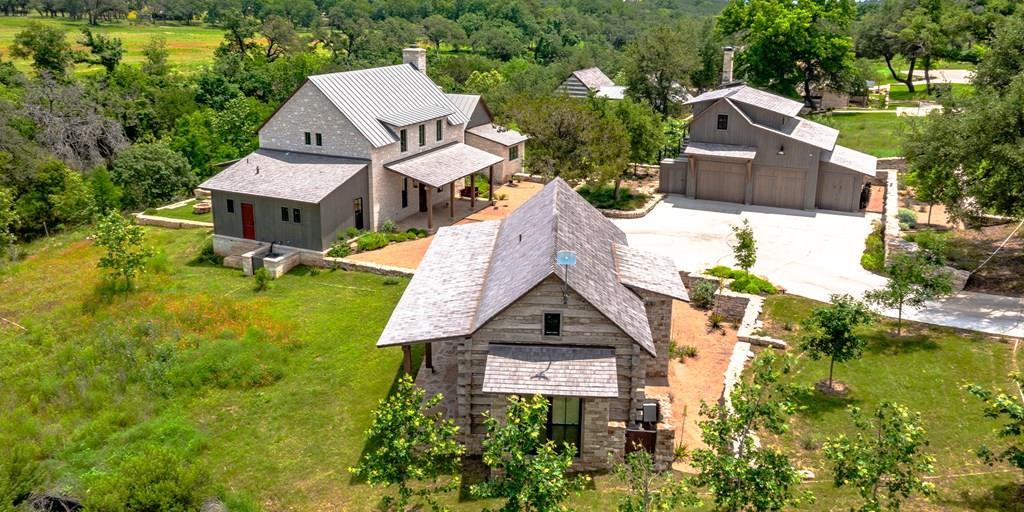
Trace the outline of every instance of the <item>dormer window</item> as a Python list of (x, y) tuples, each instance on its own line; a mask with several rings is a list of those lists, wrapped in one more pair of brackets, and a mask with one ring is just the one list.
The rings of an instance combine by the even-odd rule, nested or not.
[(719, 114), (717, 117), (717, 130), (728, 130), (728, 115), (724, 114)]
[(408, 148), (407, 145), (407, 132), (404, 128), (400, 132), (400, 152), (406, 152)]
[(307, 131), (308, 132), (304, 132), (304, 141), (306, 145), (311, 145), (311, 133)]
[(438, 119), (436, 122), (435, 133), (436, 131), (436, 141), (441, 141), (443, 138), (443, 125), (442, 120)]
[(419, 142), (419, 146), (424, 146), (426, 141), (425, 130), (425, 125), (420, 124), (418, 127)]

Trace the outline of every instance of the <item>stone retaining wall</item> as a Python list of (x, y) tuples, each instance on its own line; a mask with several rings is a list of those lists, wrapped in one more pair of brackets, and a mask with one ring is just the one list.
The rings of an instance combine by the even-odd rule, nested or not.
[[(754, 334), (763, 327), (759, 318), (764, 302), (764, 297), (748, 294), (739, 293), (725, 288), (724, 283), (715, 297), (714, 311), (723, 317), (725, 321), (737, 324), (737, 337), (740, 342), (747, 342), (757, 345), (783, 349), (787, 348), (787, 342), (775, 338)], [(680, 276), (687, 290), (692, 293), (693, 286), (700, 281), (706, 281), (711, 282), (717, 286), (722, 280), (716, 277), (699, 274), (690, 274), (684, 271), (680, 271)]]
[(194, 221), (149, 215), (138, 213), (134, 215), (136, 224), (154, 226), (172, 229), (185, 229), (212, 228), (213, 224), (208, 222)]
[(645, 205), (639, 209), (633, 210), (599, 209), (599, 210), (605, 217), (623, 219), (634, 219), (643, 217), (651, 211), (664, 198), (664, 194), (660, 193), (654, 193)]
[(329, 268), (336, 268), (351, 271), (359, 271), (377, 274), (379, 275), (401, 277), (412, 277), (415, 271), (405, 268), (371, 263), (344, 258), (324, 257), (322, 266)]

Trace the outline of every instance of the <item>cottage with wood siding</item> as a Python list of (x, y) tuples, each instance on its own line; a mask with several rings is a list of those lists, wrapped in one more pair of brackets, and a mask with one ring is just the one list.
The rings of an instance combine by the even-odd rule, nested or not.
[(663, 160), (660, 191), (681, 194), (700, 199), (806, 210), (818, 209), (854, 212), (862, 210), (862, 194), (866, 181), (875, 175), (877, 161), (875, 157), (836, 144), (839, 134), (837, 130), (799, 117), (803, 103), (740, 84), (708, 92), (687, 101), (694, 108), (687, 139), (678, 158)]
[[(425, 361), (416, 380), (431, 393), (444, 392), (443, 410), (455, 419), (470, 453), (480, 454), (485, 433), (484, 412), (502, 418), (508, 395), (544, 395), (551, 404), (547, 435), (557, 443), (566, 442), (576, 447), (575, 470), (606, 469), (610, 457), (617, 460), (639, 443), (654, 453), (658, 467), (667, 467), (672, 461), (676, 428), (668, 422), (670, 403), (647, 395), (647, 379), (667, 377), (673, 300), (689, 300), (679, 275), (670, 259), (630, 248), (624, 233), (558, 178), (504, 219), (441, 228), (379, 338), (378, 347), (403, 347), (407, 371), (411, 371), (411, 345), (424, 345)], [(559, 253), (575, 258), (573, 265), (559, 265)]]
[(434, 209), (444, 208), (454, 218), (457, 192), (467, 178), (480, 175), (494, 183), (504, 181), (507, 173), (520, 171), (526, 137), (496, 125), (480, 101), (466, 109), (457, 104), (426, 75), (426, 52), (422, 48), (403, 49), (404, 64), (338, 73), (310, 76), (259, 128), (260, 149), (244, 157), (199, 186), (211, 191), (214, 222), (214, 248), (218, 255), (236, 257), (243, 254), (267, 249), (272, 244), (281, 250), (324, 254), (340, 232), (349, 228), (376, 229), (387, 220), (399, 221), (425, 211), (429, 229), (434, 227)]

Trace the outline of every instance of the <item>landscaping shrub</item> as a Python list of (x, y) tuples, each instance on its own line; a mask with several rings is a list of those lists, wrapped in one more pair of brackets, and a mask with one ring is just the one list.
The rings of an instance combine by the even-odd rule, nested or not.
[(733, 279), (729, 284), (730, 289), (737, 292), (760, 295), (768, 295), (778, 293), (776, 287), (763, 278), (739, 269), (734, 269), (723, 266), (717, 266), (705, 271), (705, 274), (725, 279)]
[(383, 284), (388, 286), (400, 284), (400, 279), (396, 277), (392, 276), (388, 276), (383, 280)]
[(429, 234), (427, 230), (418, 228), (410, 228), (405, 232), (408, 233), (415, 234), (417, 238), (420, 238), (425, 237)]
[(708, 309), (714, 305), (715, 295), (719, 287), (711, 281), (699, 280), (690, 292), (691, 303), (696, 307), (703, 309)]
[(395, 222), (391, 219), (387, 219), (382, 223), (380, 231), (384, 233), (397, 233), (397, 226)]
[(730, 289), (736, 292), (759, 295), (769, 295), (779, 293), (775, 286), (768, 281), (758, 276), (744, 272), (733, 280), (729, 285)]
[[(344, 231), (344, 235), (345, 239), (350, 239), (355, 238), (360, 235), (360, 230), (354, 227), (350, 227)], [(341, 236), (338, 237), (341, 238)]]
[(153, 444), (147, 444), (116, 463), (111, 471), (92, 471), (84, 477), (87, 493), (83, 502), (87, 510), (98, 512), (122, 512), (145, 510), (169, 512), (188, 512), (199, 510), (207, 493), (210, 478), (202, 466), (191, 460), (187, 452)]
[(673, 342), (670, 346), (670, 357), (679, 360), (680, 363), (685, 363), (686, 359), (697, 357), (698, 353), (698, 349), (692, 345), (677, 345)]
[(255, 291), (259, 292), (269, 290), (272, 278), (267, 268), (261, 267), (254, 272), (255, 284)]
[(359, 252), (364, 252), (379, 249), (388, 245), (391, 240), (385, 233), (375, 232), (374, 232), (363, 235), (357, 239), (357, 248)]
[(931, 230), (918, 231), (920, 232), (909, 233), (904, 236), (906, 240), (917, 243), (920, 249), (927, 259), (933, 263), (945, 265), (950, 255), (950, 233)]
[(592, 205), (597, 208), (606, 209), (631, 210), (639, 209), (645, 205), (650, 198), (648, 194), (636, 192), (629, 188), (625, 187), (620, 187), (620, 198), (616, 201), (614, 197), (614, 187), (610, 185), (603, 186), (596, 189), (590, 185), (583, 185), (576, 191)]
[(865, 250), (861, 258), (861, 267), (872, 272), (880, 273), (884, 268), (884, 240), (882, 230), (882, 226), (879, 222), (865, 240)]
[(917, 221), (916, 222), (917, 217), (916, 213), (909, 209), (904, 208), (900, 208), (897, 214), (897, 218), (902, 228), (905, 224), (908, 228), (912, 229), (916, 227)]
[(332, 257), (341, 258), (351, 255), (352, 250), (348, 242), (340, 241), (333, 244), (327, 253), (327, 256)]
[(196, 347), (179, 353), (173, 365), (167, 372), (167, 379), (175, 388), (198, 389), (209, 386), (224, 389), (252, 389), (272, 384), (283, 376), (283, 367), (286, 359), (283, 351), (275, 345), (250, 335), (239, 339), (202, 340)]
[(723, 316), (717, 313), (711, 313), (708, 318), (708, 327), (710, 331), (722, 329), (722, 327), (724, 320)]

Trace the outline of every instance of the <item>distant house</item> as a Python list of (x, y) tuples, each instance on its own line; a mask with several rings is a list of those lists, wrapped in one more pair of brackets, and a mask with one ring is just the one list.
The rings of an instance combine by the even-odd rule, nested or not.
[[(548, 397), (552, 410), (545, 434), (560, 445), (564, 440), (578, 447), (573, 469), (583, 470), (603, 469), (642, 442), (663, 469), (672, 462), (676, 428), (669, 424), (669, 397), (654, 398), (647, 391), (648, 378), (658, 378), (662, 387), (668, 371), (673, 300), (689, 300), (685, 289), (671, 259), (630, 248), (623, 232), (558, 178), (504, 219), (440, 228), (377, 342), (378, 347), (404, 347), (407, 372), (411, 369), (411, 345), (423, 345), (426, 357), (418, 379), (430, 393), (447, 390), (440, 408), (455, 419), (470, 454), (479, 454), (485, 434), (484, 412), (502, 417), (508, 395)], [(558, 264), (558, 254), (567, 251), (575, 256), (575, 264), (567, 267)]]
[[(434, 206), (452, 205), (465, 177), (477, 174), (499, 182), (505, 179), (504, 171), (520, 168), (526, 138), (513, 131), (490, 125), (489, 113), (459, 107), (426, 76), (426, 50), (411, 48), (403, 50), (403, 64), (347, 72), (310, 76), (259, 128), (259, 148), (199, 186), (211, 191), (214, 222), (214, 250), (222, 256), (235, 256), (275, 242), (282, 248), (323, 253), (345, 228), (375, 229), (388, 219), (396, 221), (424, 211), (432, 224)], [(491, 136), (466, 136), (470, 126)]]
[(686, 102), (693, 107), (693, 116), (688, 129), (689, 135), (678, 158), (663, 160), (660, 186), (662, 191), (701, 199), (806, 210), (819, 209), (853, 212), (860, 211), (862, 190), (866, 180), (875, 175), (877, 161), (875, 157), (836, 144), (839, 132), (833, 128), (799, 117), (803, 103), (743, 85), (738, 85), (707, 92)]
[(592, 94), (611, 99), (624, 99), (626, 87), (617, 85), (598, 68), (594, 67), (575, 71), (556, 88), (556, 93), (566, 94), (570, 97), (585, 98)]

